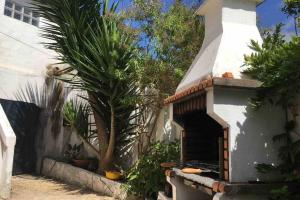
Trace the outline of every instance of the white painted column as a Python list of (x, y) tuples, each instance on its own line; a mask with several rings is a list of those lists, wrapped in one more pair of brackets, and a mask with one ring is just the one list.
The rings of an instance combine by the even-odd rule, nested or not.
[(10, 198), (11, 182), (12, 172), (13, 162), (14, 152), (14, 148), (16, 141), (16, 137), (13, 130), (3, 109), (1, 105), (0, 106), (0, 199), (6, 199)]

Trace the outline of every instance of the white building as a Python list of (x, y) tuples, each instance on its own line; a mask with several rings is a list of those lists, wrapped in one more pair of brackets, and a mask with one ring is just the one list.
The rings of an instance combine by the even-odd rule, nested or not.
[[(46, 67), (50, 64), (55, 63), (55, 53), (44, 48), (42, 43), (46, 41), (40, 37), (42, 21), (36, 13), (35, 13), (28, 7), (30, 2), (29, 0), (0, 0), (0, 99), (4, 99), (15, 100), (15, 93), (28, 83), (32, 83), (42, 86), (45, 78)], [(7, 118), (1, 106), (0, 107), (0, 199), (4, 198), (5, 199), (10, 197), (12, 168), (15, 142), (16, 138)]]
[(29, 7), (30, 0), (0, 0), (0, 98), (10, 99), (14, 99), (14, 94), (20, 87), (25, 85), (28, 82), (36, 82), (41, 85), (44, 81), (44, 77), (47, 65), (55, 63), (54, 56), (55, 58), (55, 53), (47, 49), (45, 49), (42, 43), (47, 41), (40, 36), (41, 32), (40, 27), (43, 26), (42, 21), (37, 14), (32, 11)]

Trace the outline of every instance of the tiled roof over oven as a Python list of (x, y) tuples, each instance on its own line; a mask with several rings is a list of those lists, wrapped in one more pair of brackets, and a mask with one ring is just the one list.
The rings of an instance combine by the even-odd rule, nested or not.
[(167, 105), (169, 104), (178, 102), (183, 100), (189, 97), (202, 92), (207, 88), (215, 86), (219, 86), (236, 88), (240, 88), (255, 89), (260, 87), (262, 83), (259, 81), (251, 79), (236, 79), (231, 75), (233, 74), (226, 72), (228, 73), (224, 73), (222, 78), (217, 77), (211, 78), (206, 79), (199, 82), (199, 83), (192, 86), (186, 89), (181, 92), (175, 94), (175, 95), (171, 96), (164, 100), (164, 104)]
[(193, 86), (181, 92), (169, 97), (164, 101), (165, 105), (172, 103), (173, 103), (182, 99), (188, 96), (202, 91), (206, 88), (213, 86), (213, 78), (208, 78), (208, 79), (201, 81)]

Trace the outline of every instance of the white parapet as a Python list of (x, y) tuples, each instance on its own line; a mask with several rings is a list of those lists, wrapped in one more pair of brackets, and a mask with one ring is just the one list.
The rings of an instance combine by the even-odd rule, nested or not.
[(11, 181), (13, 162), (14, 152), (14, 148), (16, 141), (16, 137), (13, 130), (3, 109), (1, 105), (0, 106), (0, 199), (8, 199), (10, 196), (11, 185)]

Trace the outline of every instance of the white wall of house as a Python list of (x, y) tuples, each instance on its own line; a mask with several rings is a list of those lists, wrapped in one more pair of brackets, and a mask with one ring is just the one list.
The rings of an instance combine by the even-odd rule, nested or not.
[(274, 164), (278, 164), (278, 152), (276, 148), (279, 145), (275, 145), (272, 140), (272, 137), (283, 132), (285, 120), (285, 116), (284, 112), (281, 108), (273, 106), (265, 106), (257, 111), (252, 109), (249, 104), (249, 98), (255, 95), (255, 91), (236, 89), (211, 89), (207, 91), (208, 114), (225, 127), (229, 127), (229, 176), (230, 182), (245, 182), (259, 180), (263, 178), (257, 171), (255, 167), (258, 163)]
[[(4, 15), (5, 0), (0, 0), (0, 98), (10, 99), (14, 99), (14, 93), (28, 82), (35, 82), (41, 85), (44, 81), (44, 76), (47, 65), (55, 63), (55, 53), (49, 50), (45, 49), (41, 43), (46, 41), (40, 37), (40, 28), (13, 18)], [(29, 0), (14, 0), (14, 2), (24, 5), (28, 5)], [(39, 26), (43, 26), (42, 22)]]

